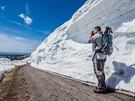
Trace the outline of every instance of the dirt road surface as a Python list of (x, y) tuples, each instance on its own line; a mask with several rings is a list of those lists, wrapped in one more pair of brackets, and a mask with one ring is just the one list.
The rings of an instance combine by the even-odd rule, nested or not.
[(63, 77), (60, 76), (53, 73), (51, 73), (47, 71), (43, 71), (27, 65), (23, 65), (25, 66), (18, 67), (14, 69), (7, 73), (5, 77), (0, 83), (0, 101), (135, 101), (135, 98), (130, 96), (113, 92), (112, 92), (105, 94), (95, 94), (93, 91), (93, 87), (85, 83), (80, 82), (75, 80), (76, 79), (70, 79)]

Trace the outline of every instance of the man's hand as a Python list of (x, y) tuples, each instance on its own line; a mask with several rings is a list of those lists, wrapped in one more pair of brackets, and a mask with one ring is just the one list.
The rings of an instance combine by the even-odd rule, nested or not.
[(89, 41), (86, 43), (92, 43), (93, 42), (93, 38), (91, 37), (95, 34), (94, 33), (93, 31), (89, 33)]
[(89, 34), (90, 39), (94, 34), (93, 30), (92, 32), (89, 33)]

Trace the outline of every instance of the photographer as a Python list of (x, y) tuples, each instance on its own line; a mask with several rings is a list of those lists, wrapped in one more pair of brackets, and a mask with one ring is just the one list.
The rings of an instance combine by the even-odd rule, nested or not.
[(92, 48), (93, 56), (93, 60), (92, 58), (93, 64), (94, 72), (96, 76), (98, 81), (98, 85), (95, 89), (94, 92), (97, 93), (106, 93), (106, 85), (105, 80), (104, 67), (106, 59), (106, 55), (102, 54), (104, 53), (98, 52), (96, 51), (99, 50), (100, 50), (103, 45), (103, 41), (102, 32), (100, 26), (95, 26), (97, 27), (94, 27), (93, 31), (89, 34), (90, 36), (88, 43), (92, 43)]

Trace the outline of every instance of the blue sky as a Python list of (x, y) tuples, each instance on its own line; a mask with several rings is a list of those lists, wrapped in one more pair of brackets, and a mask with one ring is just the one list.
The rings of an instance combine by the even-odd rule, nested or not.
[(86, 1), (87, 0), (0, 0), (0, 47), (0, 53), (4, 52), (9, 53), (30, 53), (35, 50), (38, 45), (52, 32), (59, 26), (63, 24), (65, 22), (70, 19), (74, 12), (80, 8)]

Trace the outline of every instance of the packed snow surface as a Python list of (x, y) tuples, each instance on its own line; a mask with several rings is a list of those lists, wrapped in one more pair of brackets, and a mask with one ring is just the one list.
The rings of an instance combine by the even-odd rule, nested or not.
[(37, 68), (44, 70), (48, 70), (59, 73), (65, 75), (70, 76), (74, 78), (92, 82), (97, 83), (96, 77), (95, 76), (93, 72), (93, 68), (91, 58), (92, 51), (91, 50), (91, 44), (87, 44), (87, 42), (89, 38), (88, 34), (93, 28), (93, 27), (98, 25), (102, 27), (102, 30), (104, 30), (106, 26), (111, 26), (114, 32), (113, 34), (114, 38), (113, 43), (114, 41), (114, 45), (118, 47), (119, 51), (118, 51), (114, 47), (114, 51), (113, 54), (109, 57), (107, 59), (105, 67), (106, 80), (107, 86), (117, 89), (122, 89), (130, 91), (135, 93), (135, 37), (135, 0), (88, 0), (72, 17), (72, 18), (61, 26), (56, 29), (50, 36), (46, 38), (32, 54), (31, 57), (32, 58), (31, 65)]
[(29, 58), (22, 60), (17, 60), (11, 61), (10, 59), (6, 58), (0, 58), (0, 79), (1, 81), (4, 76), (6, 74), (4, 73), (12, 69), (16, 66), (20, 66), (26, 64), (28, 62)]

